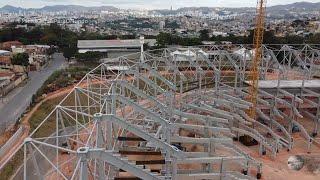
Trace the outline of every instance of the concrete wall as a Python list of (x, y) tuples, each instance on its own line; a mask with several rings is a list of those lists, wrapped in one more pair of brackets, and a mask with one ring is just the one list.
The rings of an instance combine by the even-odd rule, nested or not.
[(16, 80), (11, 82), (6, 86), (4, 88), (0, 89), (0, 95), (3, 96), (7, 95), (10, 92), (19, 85), (26, 79), (27, 79), (27, 76), (25, 75), (20, 76), (17, 80), (16, 78)]
[(23, 129), (24, 131), (23, 127), (20, 127), (14, 135), (0, 148), (0, 157), (2, 157), (10, 150), (17, 140), (19, 140), (19, 139), (23, 133)]
[(9, 83), (7, 86), (3, 87), (5, 88), (0, 89), (0, 95), (2, 96), (6, 96), (9, 92), (15, 88), (15, 86), (14, 82)]
[(25, 67), (23, 66), (17, 65), (13, 65), (13, 71), (17, 73), (24, 73), (25, 71)]
[(27, 75), (25, 74), (23, 75), (14, 81), (15, 86), (17, 86), (21, 84), (26, 78), (27, 80)]

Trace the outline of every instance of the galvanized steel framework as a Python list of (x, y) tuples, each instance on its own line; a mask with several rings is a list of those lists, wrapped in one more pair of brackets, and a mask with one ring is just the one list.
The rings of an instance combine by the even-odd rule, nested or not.
[[(314, 137), (319, 132), (320, 100), (319, 89), (304, 88), (305, 81), (312, 79), (318, 73), (315, 69), (320, 57), (319, 45), (263, 45), (263, 59), (260, 65), (260, 80), (268, 80), (270, 74), (276, 75), (279, 85), (271, 90), (259, 89), (257, 113), (260, 121), (251, 120), (245, 112), (253, 105), (248, 102), (248, 86), (246, 82), (252, 56), (252, 47), (247, 45), (227, 45), (225, 46), (209, 46), (182, 48), (171, 48), (144, 52), (117, 58), (113, 61), (103, 63), (87, 74), (75, 88), (31, 134), (24, 142), (24, 164), (16, 174), (16, 178), (31, 179), (111, 179), (128, 176), (124, 171), (135, 177), (143, 179), (204, 179), (254, 179), (256, 175), (260, 177), (262, 164), (256, 161), (235, 145), (233, 141), (244, 135), (249, 135), (259, 143), (259, 153), (270, 155), (273, 159), (281, 149), (289, 150), (295, 147), (292, 135), (292, 128), (296, 125), (307, 140), (307, 151), (313, 143), (318, 143)], [(160, 152), (164, 162), (156, 167), (146, 164), (140, 164), (124, 153), (133, 151), (147, 154), (151, 152)], [(281, 81), (292, 77), (293, 71), (296, 79), (302, 79), (302, 86), (295, 89), (284, 89), (280, 87)], [(298, 120), (304, 116), (310, 117), (315, 126), (311, 133)], [(49, 136), (38, 134), (42, 128), (53, 129)], [(176, 54), (177, 50), (188, 53)], [(253, 170), (257, 174), (247, 173)], [(235, 53), (240, 49), (243, 53)], [(161, 171), (154, 172), (154, 168)]]

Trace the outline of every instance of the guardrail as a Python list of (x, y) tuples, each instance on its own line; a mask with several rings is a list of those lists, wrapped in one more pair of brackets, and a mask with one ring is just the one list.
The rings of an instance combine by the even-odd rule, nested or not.
[(2, 159), (8, 151), (12, 148), (14, 144), (22, 135), (24, 131), (24, 127), (20, 127), (14, 135), (0, 148), (0, 158), (2, 162), (5, 159)]

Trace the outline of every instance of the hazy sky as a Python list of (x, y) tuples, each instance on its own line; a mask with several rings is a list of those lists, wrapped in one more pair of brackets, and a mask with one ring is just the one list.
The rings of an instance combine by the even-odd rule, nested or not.
[[(180, 7), (197, 6), (220, 7), (251, 7), (256, 5), (256, 0), (0, 0), (0, 7), (8, 4), (10, 5), (28, 8), (33, 7), (42, 7), (48, 5), (69, 4), (89, 6), (93, 6), (110, 5), (122, 8), (133, 8), (154, 9), (160, 9), (164, 8), (169, 9), (171, 5), (175, 9)], [(295, 2), (299, 2), (299, 0), (271, 0), (267, 0), (269, 6), (271, 5), (286, 4)], [(301, 1), (316, 2), (320, 2), (320, 0), (300, 0)]]

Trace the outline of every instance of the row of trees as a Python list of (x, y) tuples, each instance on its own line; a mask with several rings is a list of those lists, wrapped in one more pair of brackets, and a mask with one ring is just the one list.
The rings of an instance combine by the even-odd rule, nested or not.
[(75, 58), (81, 61), (97, 61), (101, 59), (104, 55), (104, 53), (100, 52), (88, 52), (84, 53), (77, 53), (75, 54)]
[[(200, 32), (200, 36), (198, 37), (189, 38), (187, 37), (183, 37), (176, 35), (168, 33), (161, 33), (155, 38), (157, 38), (157, 42), (159, 47), (164, 47), (170, 45), (179, 45), (186, 46), (201, 45), (203, 40), (204, 41), (214, 41), (218, 44), (222, 42), (223, 41), (228, 41), (233, 43), (234, 44), (252, 44), (253, 42), (253, 31), (250, 31), (250, 32), (249, 36), (240, 37), (238, 36), (230, 35), (223, 37), (225, 36), (210, 36), (209, 31), (210, 30), (201, 30)], [(266, 44), (302, 44), (306, 43), (311, 44), (319, 44), (320, 42), (320, 34), (312, 34), (306, 37), (303, 37), (294, 35), (290, 35), (283, 37), (277, 37), (273, 31), (265, 31), (264, 34), (264, 39), (263, 43)]]
[(27, 30), (22, 28), (18, 28), (10, 27), (0, 30), (0, 42), (11, 41), (16, 41), (16, 40), (21, 42), (24, 44), (45, 44), (57, 46), (64, 52), (67, 51), (71, 52), (70, 51), (74, 52), (76, 51), (77, 41), (79, 39), (79, 35), (67, 29), (62, 28), (56, 24), (52, 24), (49, 26), (38, 26), (34, 28), (31, 30)]
[[(320, 34), (310, 34), (309, 36), (305, 37), (294, 35), (288, 35), (284, 37), (279, 37), (275, 36), (275, 32), (273, 31), (265, 31), (264, 34), (264, 38), (263, 43), (266, 44), (302, 44), (306, 43), (311, 44), (318, 44), (320, 39)], [(230, 35), (226, 37), (218, 36), (214, 36), (210, 38), (210, 40), (219, 42), (224, 41), (229, 41), (235, 44), (253, 44), (253, 41), (254, 33), (252, 29), (249, 34), (249, 36), (242, 37), (238, 37), (233, 35)]]
[(201, 39), (196, 37), (183, 37), (169, 33), (166, 33), (162, 32), (156, 37), (157, 43), (157, 45), (160, 47), (165, 47), (169, 45), (176, 45), (189, 46), (200, 45), (201, 43)]

